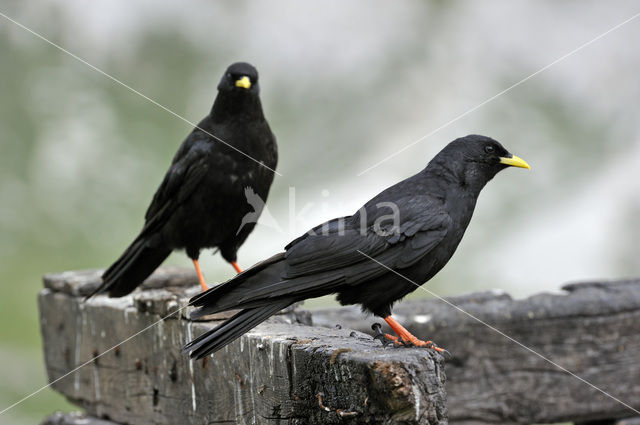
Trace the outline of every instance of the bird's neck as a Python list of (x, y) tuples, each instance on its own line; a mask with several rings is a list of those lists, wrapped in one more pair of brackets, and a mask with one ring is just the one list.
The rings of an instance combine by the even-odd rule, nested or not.
[(457, 236), (461, 238), (472, 217), (476, 205), (477, 199), (482, 187), (478, 187), (468, 184), (465, 174), (459, 167), (451, 167), (450, 164), (440, 164), (440, 166), (434, 167), (427, 167), (423, 172), (425, 184), (425, 189), (429, 194), (438, 198), (445, 204), (448, 214), (462, 232)]
[(248, 93), (236, 92), (230, 93), (220, 93), (216, 98), (211, 110), (211, 116), (213, 120), (217, 122), (224, 121), (231, 119), (241, 119), (250, 118), (256, 120), (264, 119), (261, 103), (259, 97)]
[(481, 170), (475, 167), (471, 167), (467, 164), (461, 161), (439, 161), (438, 158), (434, 158), (424, 171), (428, 175), (434, 175), (440, 177), (436, 180), (440, 181), (445, 192), (453, 190), (470, 195), (476, 198), (489, 180), (481, 174)]

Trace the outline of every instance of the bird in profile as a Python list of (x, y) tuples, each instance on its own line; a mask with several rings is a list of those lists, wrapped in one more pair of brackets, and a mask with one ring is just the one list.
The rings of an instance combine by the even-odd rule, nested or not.
[(231, 279), (191, 299), (189, 303), (197, 307), (190, 317), (195, 318), (222, 311), (241, 308), (233, 317), (188, 343), (184, 348), (192, 358), (201, 358), (220, 349), (282, 309), (296, 302), (334, 293), (341, 305), (360, 304), (364, 311), (383, 318), (397, 336), (385, 335), (398, 344), (431, 347), (442, 350), (430, 341), (423, 341), (412, 335), (391, 316), (392, 304), (418, 288), (411, 282), (423, 283), (432, 278), (448, 261), (454, 253), (471, 219), (480, 191), (500, 171), (510, 166), (530, 168), (524, 160), (511, 154), (498, 142), (488, 137), (471, 135), (452, 141), (434, 157), (422, 171), (388, 188), (369, 201), (353, 215), (331, 220), (316, 227), (287, 245), (284, 252), (275, 255)]
[[(207, 287), (198, 262), (200, 251), (204, 248), (218, 248), (223, 258), (240, 274), (241, 270), (237, 263), (237, 251), (254, 228), (260, 212), (247, 202), (245, 189), (249, 188), (265, 202), (273, 179), (277, 160), (276, 140), (264, 116), (259, 95), (258, 72), (251, 64), (239, 62), (228, 67), (218, 86), (218, 93), (210, 113), (193, 130), (179, 148), (145, 215), (145, 223), (141, 231), (116, 262), (103, 273), (101, 285), (91, 294), (107, 293), (112, 297), (119, 297), (130, 293), (139, 285), (176, 249), (184, 249), (193, 263), (203, 290)], [(242, 224), (242, 218), (249, 213), (254, 213), (254, 220)]]

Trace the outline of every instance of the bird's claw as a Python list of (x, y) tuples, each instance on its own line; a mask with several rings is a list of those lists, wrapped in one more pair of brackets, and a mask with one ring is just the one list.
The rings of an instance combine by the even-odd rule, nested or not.
[(401, 337), (396, 337), (382, 332), (382, 327), (380, 323), (374, 323), (371, 327), (375, 334), (372, 338), (380, 341), (383, 346), (396, 345), (406, 347), (424, 347), (432, 349), (445, 357), (445, 359), (450, 359), (453, 357), (450, 352), (445, 349), (440, 347), (432, 341), (421, 341), (416, 339), (416, 341), (406, 340)]
[(438, 351), (446, 360), (450, 360), (454, 357), (453, 356), (448, 350), (438, 347), (437, 347), (436, 351)]
[(427, 341), (425, 345), (424, 346), (428, 348), (432, 349), (445, 357), (445, 359), (450, 359), (453, 357), (451, 353), (447, 350), (443, 348), (440, 347), (432, 341)]
[(428, 348), (432, 349), (442, 355), (445, 359), (449, 360), (453, 357), (451, 353), (447, 350), (443, 348), (440, 347), (433, 342), (432, 341), (428, 341), (424, 346)]

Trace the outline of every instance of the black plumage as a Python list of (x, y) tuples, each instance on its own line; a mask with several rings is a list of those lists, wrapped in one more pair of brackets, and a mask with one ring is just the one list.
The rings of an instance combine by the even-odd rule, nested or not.
[[(249, 214), (257, 220), (269, 192), (277, 162), (277, 149), (275, 139), (264, 116), (259, 96), (258, 72), (248, 63), (235, 63), (228, 68), (218, 86), (218, 94), (209, 115), (203, 119), (180, 146), (163, 181), (157, 190), (145, 215), (145, 223), (142, 230), (117, 261), (103, 273), (103, 282), (94, 293), (108, 292), (111, 297), (123, 296), (131, 292), (163, 262), (174, 249), (183, 249), (194, 262), (202, 285), (204, 281), (197, 262), (201, 248), (219, 248), (222, 257), (236, 267), (237, 252), (255, 226), (255, 220), (241, 220)], [(264, 202), (252, 205), (247, 202), (248, 194), (256, 195)]]
[(385, 190), (368, 202), (352, 216), (335, 219), (318, 226), (286, 246), (285, 251), (262, 262), (227, 282), (193, 298), (190, 303), (200, 308), (193, 313), (194, 318), (213, 313), (238, 308), (243, 309), (232, 318), (187, 344), (184, 349), (197, 359), (214, 352), (288, 305), (309, 298), (335, 293), (341, 304), (361, 304), (363, 310), (384, 318), (405, 343), (426, 344), (411, 335), (390, 316), (393, 303), (418, 287), (390, 270), (395, 271), (412, 281), (422, 284), (434, 276), (448, 261), (455, 251), (470, 221), (481, 189), (500, 171), (509, 166), (529, 167), (523, 160), (512, 155), (496, 141), (485, 136), (471, 135), (451, 142), (419, 173)]

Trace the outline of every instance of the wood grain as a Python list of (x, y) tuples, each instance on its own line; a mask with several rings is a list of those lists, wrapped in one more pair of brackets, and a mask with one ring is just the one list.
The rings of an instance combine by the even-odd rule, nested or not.
[[(394, 308), (394, 316), (418, 337), (433, 340), (450, 351), (454, 357), (446, 363), (449, 418), (452, 423), (540, 423), (600, 421), (639, 415), (614, 398), (640, 411), (640, 279), (614, 282), (594, 282), (566, 285), (562, 294), (539, 294), (516, 301), (502, 291), (485, 292), (446, 299), (477, 319), (475, 319), (438, 299), (402, 302)], [(364, 317), (358, 308), (345, 308), (313, 311), (313, 320), (315, 325), (332, 326), (337, 324), (366, 332), (375, 319)], [(610, 395), (606, 395), (547, 361), (541, 356), (566, 369)], [(509, 339), (497, 331), (514, 339)]]
[[(194, 292), (162, 269), (166, 285), (161, 289), (136, 290), (131, 296), (115, 299), (99, 296), (84, 302), (81, 295), (88, 292), (82, 284), (92, 281), (94, 274), (81, 272), (47, 276), (46, 287), (39, 295), (39, 301), (46, 367), (54, 388), (93, 417), (107, 419), (116, 423), (142, 424), (263, 423), (317, 424), (370, 423), (447, 424), (442, 357), (430, 350), (384, 348), (368, 335), (352, 331), (307, 326), (309, 313), (299, 309), (288, 310), (255, 329), (219, 352), (200, 361), (192, 361), (179, 351), (184, 343), (219, 323), (215, 321), (190, 321), (186, 319), (186, 295)], [(55, 381), (87, 360), (87, 365), (66, 377)], [(127, 342), (122, 341), (146, 327), (150, 327)]]

